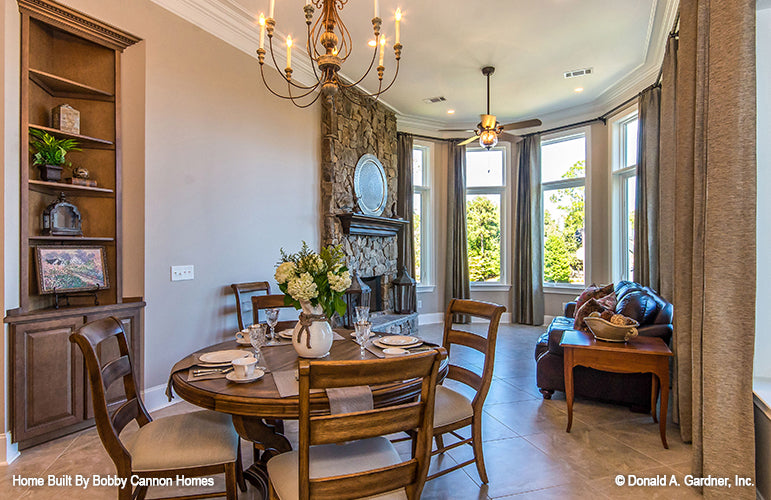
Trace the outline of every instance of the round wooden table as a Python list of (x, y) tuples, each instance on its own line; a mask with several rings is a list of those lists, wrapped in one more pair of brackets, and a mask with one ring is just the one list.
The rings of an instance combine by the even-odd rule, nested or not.
[[(232, 415), (234, 427), (241, 437), (255, 444), (255, 449), (264, 450), (259, 458), (255, 457), (255, 463), (244, 471), (245, 477), (255, 486), (262, 489), (264, 499), (267, 493), (267, 480), (266, 463), (272, 456), (291, 450), (291, 444), (282, 433), (282, 426), (270, 421), (299, 419), (299, 397), (295, 396), (281, 398), (271, 372), (256, 382), (244, 384), (233, 383), (223, 378), (194, 381), (187, 381), (187, 369), (172, 374), (173, 391), (185, 400), (200, 407)], [(373, 386), (372, 391), (375, 408), (411, 401), (420, 394), (420, 379), (402, 382)], [(297, 369), (299, 358), (291, 345), (263, 346), (261, 364), (265, 364), (274, 372)], [(348, 360), (361, 359), (359, 346), (350, 339), (334, 341), (329, 355), (322, 360)], [(242, 348), (252, 350), (247, 346), (241, 346), (233, 340), (210, 346), (200, 350), (195, 354), (213, 351)], [(317, 407), (321, 411), (328, 411), (328, 400), (325, 392), (311, 394), (311, 408)], [(439, 379), (442, 380), (447, 372), (446, 361)], [(377, 359), (374, 355), (366, 351), (366, 359)], [(340, 332), (345, 338), (349, 332)]]

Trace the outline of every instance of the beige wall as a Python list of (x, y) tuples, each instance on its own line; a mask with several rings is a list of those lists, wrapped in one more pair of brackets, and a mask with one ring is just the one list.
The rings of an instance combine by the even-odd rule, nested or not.
[[(123, 72), (125, 220), (125, 296), (143, 295), (148, 304), (145, 313), (145, 387), (163, 385), (173, 363), (192, 350), (230, 337), (236, 327), (233, 300), (229, 293), (229, 283), (271, 278), (280, 247), (295, 248), (303, 238), (315, 247), (319, 240), (319, 109), (301, 110), (268, 94), (260, 79), (257, 60), (146, 0), (66, 0), (66, 4), (141, 37), (145, 41), (125, 51)], [(170, 265), (195, 264), (195, 281), (170, 282)], [(13, 46), (5, 53), (18, 53), (18, 34), (10, 38)], [(10, 173), (8, 177), (18, 180), (18, 160)], [(18, 89), (10, 97), (18, 103)], [(4, 2), (16, 8), (13, 0)]]

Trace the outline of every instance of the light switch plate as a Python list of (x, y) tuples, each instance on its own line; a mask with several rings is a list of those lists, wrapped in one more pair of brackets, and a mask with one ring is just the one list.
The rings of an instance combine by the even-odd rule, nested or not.
[(194, 265), (183, 265), (181, 266), (171, 266), (171, 281), (194, 280)]

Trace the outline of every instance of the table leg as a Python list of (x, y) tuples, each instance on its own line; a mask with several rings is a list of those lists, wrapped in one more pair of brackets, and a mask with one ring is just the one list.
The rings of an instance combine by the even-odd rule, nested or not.
[(656, 407), (658, 396), (658, 392), (659, 388), (658, 386), (659, 380), (657, 374), (653, 373), (651, 375), (652, 380), (651, 401), (651, 412), (653, 419), (654, 423), (658, 422), (656, 412), (657, 408)]
[(276, 455), (291, 450), (291, 444), (283, 435), (278, 432), (275, 426), (266, 424), (262, 418), (233, 415), (233, 425), (240, 436), (260, 446), (264, 451), (259, 459), (254, 462), (249, 468), (244, 471), (244, 477), (256, 488), (260, 491), (263, 499), (268, 499), (268, 488), (269, 480), (267, 472), (267, 460)]
[(563, 352), (564, 362), (564, 380), (567, 408), (568, 421), (567, 424), (566, 432), (570, 432), (572, 427), (573, 413), (574, 386), (573, 381), (573, 351), (569, 348), (565, 348)]
[(669, 362), (667, 358), (665, 358), (663, 365), (658, 372), (658, 375), (661, 389), (659, 421), (660, 434), (663, 446), (666, 450), (668, 447), (666, 436), (666, 430), (669, 394)]

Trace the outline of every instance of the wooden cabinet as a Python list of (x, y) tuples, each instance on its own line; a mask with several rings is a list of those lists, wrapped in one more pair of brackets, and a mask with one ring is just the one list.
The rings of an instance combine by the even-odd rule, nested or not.
[[(145, 303), (138, 299), (130, 302), (122, 296), (123, 238), (121, 103), (121, 57), (124, 50), (140, 40), (136, 37), (64, 5), (48, 0), (17, 0), (21, 14), (20, 163), (20, 308), (8, 312), (5, 322), (9, 324), (11, 355), (11, 409), (13, 440), (23, 448), (93, 424), (89, 390), (81, 354), (69, 340), (70, 332), (89, 321), (113, 315), (124, 321), (132, 350), (132, 356), (140, 387), (142, 352), (141, 311)], [(37, 282), (36, 247), (40, 245), (75, 246), (104, 246), (108, 287), (96, 290), (97, 306), (92, 296), (73, 299), (73, 306), (57, 309), (53, 294), (41, 294)], [(86, 168), (98, 186), (67, 185), (64, 180), (71, 175), (66, 169), (62, 182), (43, 181), (29, 154), (29, 130), (40, 130), (56, 137), (76, 139), (82, 151), (73, 151), (66, 156), (73, 166)], [(61, 192), (77, 207), (82, 217), (83, 236), (59, 236), (44, 234), (41, 225), (42, 212)], [(67, 103), (80, 112), (80, 133), (66, 132), (52, 126), (52, 109)], [(113, 406), (121, 401), (120, 387), (113, 387), (109, 393)], [(106, 345), (104, 355), (109, 355), (112, 348)]]
[[(85, 323), (113, 315), (122, 322), (126, 331), (139, 386), (142, 387), (142, 373), (138, 368), (142, 353), (141, 314), (145, 302), (137, 301), (107, 306), (86, 308), (73, 308), (7, 317), (10, 328), (12, 370), (11, 374), (12, 400), (11, 414), (13, 439), (22, 449), (83, 428), (94, 424), (88, 376), (85, 372), (83, 358), (77, 346), (69, 341), (70, 334)], [(116, 382), (107, 393), (111, 408), (124, 402), (122, 383)], [(116, 356), (117, 344), (113, 346), (108, 343), (103, 346), (98, 355), (109, 359)]]

